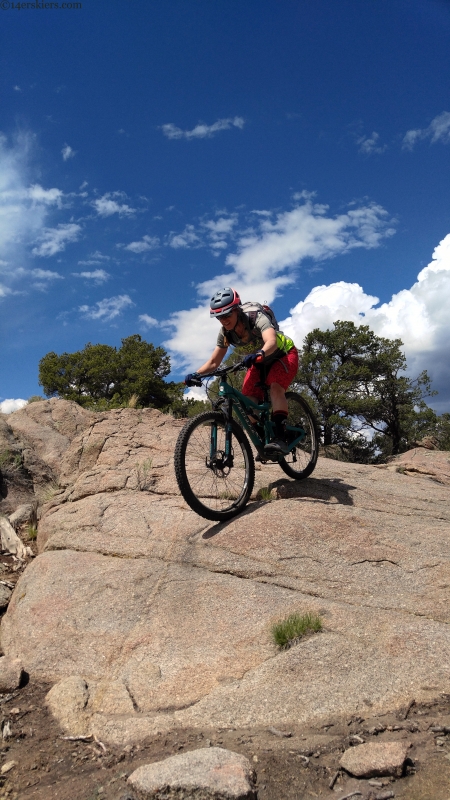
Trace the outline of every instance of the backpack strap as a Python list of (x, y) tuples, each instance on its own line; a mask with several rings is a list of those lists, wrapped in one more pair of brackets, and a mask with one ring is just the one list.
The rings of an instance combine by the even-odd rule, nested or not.
[(244, 312), (248, 318), (251, 330), (254, 328), (256, 321), (257, 316), (259, 312), (260, 311), (254, 310), (250, 310), (252, 311)]

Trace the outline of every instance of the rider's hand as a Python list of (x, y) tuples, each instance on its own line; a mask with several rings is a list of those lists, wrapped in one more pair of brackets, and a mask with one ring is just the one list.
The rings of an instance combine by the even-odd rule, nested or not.
[(184, 381), (185, 385), (189, 387), (190, 386), (196, 385), (200, 376), (199, 377), (198, 373), (193, 372), (195, 373), (190, 373), (186, 375)]
[(246, 355), (243, 359), (243, 363), (246, 368), (252, 367), (251, 366), (256, 363), (259, 364), (264, 360), (265, 356), (264, 351), (260, 350), (254, 353)]

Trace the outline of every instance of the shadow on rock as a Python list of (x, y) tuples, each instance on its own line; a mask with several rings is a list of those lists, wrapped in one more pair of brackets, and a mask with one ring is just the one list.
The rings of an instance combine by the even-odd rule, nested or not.
[(350, 491), (358, 488), (339, 479), (323, 479), (309, 478), (304, 481), (290, 481), (282, 478), (269, 484), (271, 495), (270, 500), (258, 500), (246, 507), (242, 513), (225, 522), (219, 522), (204, 532), (201, 538), (205, 540), (211, 539), (232, 524), (238, 519), (244, 519), (257, 511), (268, 502), (280, 499), (305, 499), (322, 503), (328, 503), (346, 505), (355, 505)]
[(345, 505), (355, 505), (350, 491), (356, 489), (355, 486), (347, 484), (341, 479), (326, 479), (310, 478), (304, 481), (289, 481), (285, 479), (280, 479), (270, 484), (271, 489), (275, 499), (285, 499), (306, 498), (310, 500), (328, 503), (335, 503)]

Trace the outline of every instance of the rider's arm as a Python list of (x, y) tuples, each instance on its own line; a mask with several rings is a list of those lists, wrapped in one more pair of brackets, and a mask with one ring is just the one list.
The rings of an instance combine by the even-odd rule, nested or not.
[(210, 373), (214, 371), (219, 367), (225, 356), (228, 348), (216, 346), (209, 360), (197, 370), (197, 374), (201, 375)]
[(266, 356), (270, 355), (277, 350), (277, 343), (276, 332), (274, 328), (270, 327), (262, 331), (261, 335), (264, 343), (262, 349)]

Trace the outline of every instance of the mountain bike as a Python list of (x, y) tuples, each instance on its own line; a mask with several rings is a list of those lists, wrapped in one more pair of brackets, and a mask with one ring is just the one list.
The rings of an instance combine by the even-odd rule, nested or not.
[[(249, 440), (253, 443), (261, 463), (276, 462), (289, 477), (299, 480), (306, 478), (313, 472), (317, 461), (319, 441), (317, 425), (307, 402), (298, 393), (287, 391), (286, 396), (288, 404), (288, 414), (286, 426), (286, 439), (290, 452), (286, 455), (268, 455), (263, 447), (273, 438), (274, 432), (270, 414), (269, 390), (262, 377), (260, 385), (264, 393), (263, 403), (255, 403), (231, 385), (228, 375), (247, 368), (240, 362), (234, 365), (221, 367), (207, 375), (203, 375), (192, 385), (201, 386), (204, 379), (219, 378), (218, 398), (212, 402), (213, 410), (201, 413), (188, 421), (180, 432), (175, 449), (175, 473), (180, 492), (190, 507), (198, 514), (210, 520), (226, 521), (242, 511), (250, 498), (254, 486), (255, 466), (253, 453)], [(208, 384), (207, 393), (211, 399)], [(253, 424), (250, 417), (257, 420)]]

